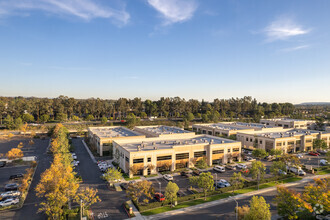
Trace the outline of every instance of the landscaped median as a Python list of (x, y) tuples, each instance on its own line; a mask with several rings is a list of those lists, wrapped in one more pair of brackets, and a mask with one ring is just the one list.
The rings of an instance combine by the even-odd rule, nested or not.
[[(202, 193), (194, 194), (182, 197), (178, 197), (177, 201), (179, 204), (174, 207), (171, 207), (168, 202), (156, 202), (145, 205), (139, 205), (135, 204), (137, 208), (138, 208), (142, 215), (152, 215), (174, 210), (188, 207), (198, 205), (204, 203), (226, 198), (230, 196), (247, 193), (249, 192), (256, 191), (257, 189), (255, 182), (251, 181), (246, 184), (245, 188), (237, 190), (233, 193), (232, 192), (233, 188), (231, 187), (222, 188), (212, 192), (207, 193), (206, 201), (204, 198), (204, 194)], [(298, 181), (303, 178), (293, 176), (288, 178), (279, 180), (275, 180), (275, 178), (269, 178), (270, 181), (259, 185), (259, 189), (263, 189), (275, 186), (279, 184), (294, 182)]]

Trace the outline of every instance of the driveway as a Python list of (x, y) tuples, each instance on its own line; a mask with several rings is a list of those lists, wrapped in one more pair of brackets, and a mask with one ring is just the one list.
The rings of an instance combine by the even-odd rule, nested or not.
[(113, 191), (108, 189), (105, 181), (100, 178), (101, 174), (97, 166), (91, 159), (83, 144), (81, 138), (73, 138), (72, 142), (75, 148), (75, 152), (80, 163), (78, 169), (83, 181), (80, 187), (92, 187), (98, 190), (97, 196), (98, 195), (102, 201), (92, 205), (91, 209), (94, 215), (94, 219), (124, 219), (128, 217), (125, 211), (122, 206), (123, 202), (127, 200), (126, 196), (125, 191), (119, 192)]

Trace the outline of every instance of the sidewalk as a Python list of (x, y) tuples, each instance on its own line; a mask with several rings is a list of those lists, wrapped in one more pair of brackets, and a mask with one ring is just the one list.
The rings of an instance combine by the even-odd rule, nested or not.
[[(198, 205), (166, 212), (150, 216), (141, 216), (141, 218), (135, 218), (138, 219), (142, 219), (146, 220), (153, 219), (161, 219), (169, 217), (176, 215), (194, 211), (222, 204), (227, 203), (232, 201), (232, 198), (239, 199), (244, 199), (254, 195), (262, 194), (268, 192), (275, 190), (276, 190), (276, 186), (274, 187), (270, 187), (268, 188), (247, 193), (234, 196), (231, 198), (227, 198), (205, 203)], [(308, 182), (312, 182), (313, 179), (318, 178), (325, 178), (330, 177), (330, 173), (326, 175), (319, 175), (306, 177), (299, 181), (291, 183), (281, 184), (281, 186), (284, 186), (289, 187), (302, 184)]]

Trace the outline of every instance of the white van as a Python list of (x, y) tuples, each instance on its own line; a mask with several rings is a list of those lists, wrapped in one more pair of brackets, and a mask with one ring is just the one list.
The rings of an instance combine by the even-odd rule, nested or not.
[(216, 166), (212, 169), (218, 172), (225, 172), (225, 167), (221, 166)]

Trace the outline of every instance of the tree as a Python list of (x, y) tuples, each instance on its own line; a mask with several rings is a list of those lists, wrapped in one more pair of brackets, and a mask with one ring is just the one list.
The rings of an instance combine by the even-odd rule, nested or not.
[(194, 120), (195, 117), (194, 117), (193, 113), (189, 112), (185, 115), (185, 119), (189, 122), (193, 120)]
[(74, 115), (71, 117), (72, 122), (73, 121), (80, 121), (80, 118), (78, 116)]
[(23, 122), (33, 122), (35, 120), (33, 116), (32, 115), (28, 113), (24, 113), (22, 117)]
[(147, 114), (145, 112), (141, 112), (140, 117), (144, 119), (145, 118), (147, 118)]
[(60, 121), (61, 122), (67, 121), (68, 117), (67, 114), (62, 113), (58, 113), (56, 116), (56, 120)]
[(8, 114), (4, 120), (4, 124), (6, 128), (11, 130), (15, 128), (14, 123), (14, 119), (9, 115)]
[(41, 115), (39, 119), (41, 123), (45, 123), (49, 121), (50, 117), (50, 116), (46, 114), (42, 114), (44, 115)]
[(303, 195), (303, 199), (309, 204), (310, 204), (314, 211), (319, 213), (315, 213), (317, 214), (323, 214), (322, 210), (318, 210), (317, 211), (318, 207), (323, 207), (323, 211), (329, 214), (330, 210), (330, 178), (328, 177), (329, 178), (321, 179), (314, 179), (315, 183), (313, 184), (308, 184), (305, 188)]
[(102, 125), (106, 124), (108, 120), (107, 117), (103, 116), (101, 119), (101, 124), (104, 124)]
[(282, 155), (283, 151), (282, 153), (282, 150), (276, 149), (271, 149), (269, 153), (271, 155), (276, 157), (276, 158), (281, 155)]
[(278, 176), (280, 175), (280, 171), (279, 170), (285, 171), (286, 170), (286, 166), (284, 162), (282, 161), (274, 161), (271, 166), (270, 169), (270, 171), (273, 175)]
[(259, 191), (259, 185), (260, 179), (262, 179), (265, 173), (265, 165), (260, 161), (253, 161), (252, 164), (252, 168), (251, 166), (250, 172), (252, 176), (253, 179), (257, 179), (257, 184), (258, 182), (257, 186)]
[(230, 179), (230, 184), (232, 185), (233, 189), (233, 194), (235, 190), (238, 189), (242, 188), (244, 185), (245, 180), (242, 176), (240, 172), (236, 173), (234, 172), (232, 177)]
[(266, 155), (267, 157), (267, 152), (263, 149), (255, 149), (254, 151), (253, 149), (252, 155), (255, 157), (260, 159), (265, 157)]
[(326, 154), (326, 157), (327, 161), (330, 161), (330, 152), (329, 150)]
[(313, 142), (313, 148), (314, 150), (319, 149), (326, 149), (328, 148), (327, 144), (324, 140), (320, 139), (314, 139)]
[(170, 181), (169, 181), (166, 187), (165, 192), (165, 198), (170, 201), (170, 202), (172, 206), (175, 200), (176, 202), (177, 198), (177, 193), (179, 190), (179, 188), (176, 183), (174, 183)]
[(144, 180), (142, 181), (141, 181), (129, 184), (129, 185), (126, 191), (127, 196), (132, 199), (132, 200), (138, 204), (139, 204), (139, 200), (142, 196), (145, 198), (144, 201), (147, 202), (148, 198), (151, 199), (152, 199), (152, 194), (154, 194), (154, 190), (152, 186), (152, 182), (146, 181), (148, 180)]
[(116, 180), (120, 180), (122, 177), (122, 175), (119, 169), (112, 168), (108, 168), (104, 176), (102, 177), (111, 184), (113, 184)]
[(133, 113), (129, 113), (126, 119), (127, 127), (132, 128), (137, 125), (140, 121), (140, 120), (141, 119), (137, 118), (136, 117)]
[(199, 188), (203, 189), (204, 195), (204, 200), (206, 200), (206, 195), (208, 191), (213, 191), (214, 189), (214, 180), (212, 174), (209, 172), (205, 173), (205, 171), (198, 176), (190, 177), (189, 179), (191, 184), (197, 185)]
[(22, 150), (18, 148), (12, 148), (6, 155), (8, 158), (9, 159), (13, 160), (22, 158), (24, 156)]
[(302, 198), (301, 194), (295, 192), (285, 187), (278, 186), (277, 189), (278, 194), (275, 199), (275, 201), (277, 205), (278, 214), (291, 220), (292, 219), (299, 219), (299, 213), (304, 211), (305, 210), (309, 210), (311, 213), (312, 209), (311, 206), (310, 206), (302, 200)]
[(243, 205), (241, 208), (239, 205), (238, 209), (234, 210), (237, 212), (238, 218), (239, 220), (243, 220), (245, 216), (249, 213), (250, 209), (248, 205)]
[(261, 196), (259, 197), (254, 195), (250, 201), (250, 208), (248, 213), (244, 216), (244, 220), (269, 220), (271, 219), (270, 206), (270, 205), (266, 203), (265, 199)]
[(76, 203), (80, 204), (80, 202), (82, 202), (83, 210), (88, 210), (91, 205), (95, 203), (100, 202), (101, 200), (97, 195), (98, 190), (93, 188), (85, 187), (86, 188), (81, 188), (80, 190), (75, 197), (75, 199), (74, 199)]
[(14, 129), (21, 129), (22, 125), (23, 127), (23, 122), (21, 118), (19, 117), (15, 119), (14, 120)]

